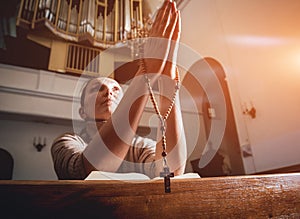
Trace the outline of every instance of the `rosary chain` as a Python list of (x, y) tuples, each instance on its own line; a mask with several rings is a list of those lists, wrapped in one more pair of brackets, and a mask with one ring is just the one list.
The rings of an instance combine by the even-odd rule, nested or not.
[(180, 81), (178, 69), (176, 67), (176, 73), (175, 82), (176, 80), (175, 90), (171, 100), (171, 102), (164, 116), (163, 117), (160, 111), (156, 100), (154, 94), (153, 90), (151, 86), (150, 79), (149, 79), (146, 71), (146, 67), (143, 59), (140, 60), (140, 65), (143, 72), (150, 96), (150, 99), (153, 105), (156, 114), (157, 114), (161, 124), (162, 140), (162, 146), (163, 152), (162, 150), (162, 155), (164, 162), (164, 166), (167, 166), (166, 161), (167, 152), (166, 151), (166, 121), (168, 118), (172, 110), (175, 103), (177, 93), (180, 88)]

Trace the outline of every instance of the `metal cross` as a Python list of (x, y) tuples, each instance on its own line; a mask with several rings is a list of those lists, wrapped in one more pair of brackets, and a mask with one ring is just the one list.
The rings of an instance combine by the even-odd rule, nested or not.
[(165, 193), (170, 193), (171, 191), (171, 186), (170, 177), (174, 177), (174, 173), (173, 172), (171, 173), (169, 169), (169, 167), (164, 167), (163, 170), (163, 172), (160, 172), (160, 177), (164, 177), (164, 181)]

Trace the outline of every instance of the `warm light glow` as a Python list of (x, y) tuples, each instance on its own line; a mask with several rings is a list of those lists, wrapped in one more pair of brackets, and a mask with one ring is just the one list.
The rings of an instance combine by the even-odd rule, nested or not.
[(252, 45), (261, 46), (266, 46), (281, 45), (287, 43), (288, 40), (284, 38), (275, 37), (265, 36), (228, 36), (227, 39), (229, 42), (243, 45), (247, 45), (254, 46)]
[(300, 49), (299, 47), (299, 51), (296, 53), (292, 55), (291, 56), (290, 58), (291, 62), (295, 68), (296, 72), (299, 73), (299, 77), (300, 75), (299, 71), (300, 69)]

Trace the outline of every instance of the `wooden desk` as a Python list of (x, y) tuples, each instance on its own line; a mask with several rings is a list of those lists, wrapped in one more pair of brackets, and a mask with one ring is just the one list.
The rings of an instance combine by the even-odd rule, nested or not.
[(168, 194), (164, 193), (163, 181), (139, 182), (132, 183), (119, 181), (0, 181), (0, 218), (9, 218), (2, 215), (13, 217), (19, 214), (25, 218), (31, 217), (52, 218), (166, 218), (281, 218), (300, 218), (300, 173), (293, 174), (263, 175), (190, 179), (172, 180), (172, 192)]

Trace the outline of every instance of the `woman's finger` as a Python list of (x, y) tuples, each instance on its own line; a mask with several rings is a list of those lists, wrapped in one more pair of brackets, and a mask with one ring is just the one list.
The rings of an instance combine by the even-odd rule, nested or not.
[(172, 3), (169, 1), (165, 1), (162, 7), (160, 8), (150, 31), (150, 36), (157, 37), (162, 35), (166, 26), (167, 26), (170, 14), (170, 12), (172, 7)]
[(162, 73), (172, 78), (172, 79), (176, 78), (177, 54), (178, 53), (179, 41), (181, 30), (181, 18), (180, 13), (181, 12), (177, 11), (177, 19), (176, 24), (174, 29), (173, 34), (171, 37), (169, 53), (168, 54), (167, 61), (165, 65), (165, 67)]
[(177, 24), (178, 15), (177, 10), (174, 3), (172, 3), (171, 17), (170, 21), (169, 22), (168, 26), (166, 26), (166, 28), (163, 34), (164, 36), (165, 37), (171, 39), (173, 35), (173, 33)]
[(172, 41), (178, 41), (180, 37), (181, 31), (181, 18), (180, 11), (177, 11), (177, 19), (176, 23), (173, 33), (171, 40), (172, 38)]

